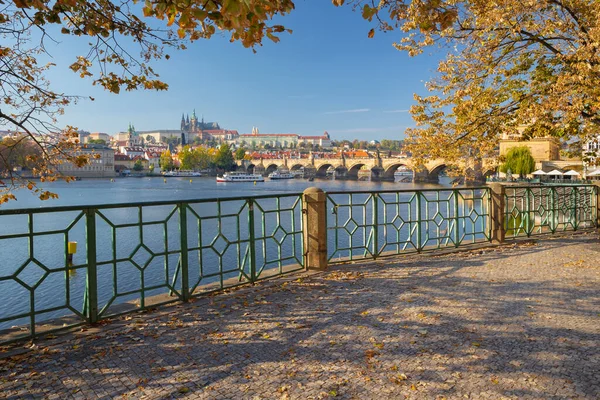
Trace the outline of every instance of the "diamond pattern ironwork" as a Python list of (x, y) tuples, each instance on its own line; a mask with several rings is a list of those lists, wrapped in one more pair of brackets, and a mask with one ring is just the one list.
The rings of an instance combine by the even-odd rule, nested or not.
[(43, 265), (32, 259), (26, 262), (20, 270), (16, 276), (19, 280), (23, 282), (28, 289), (33, 289), (39, 285), (45, 279), (48, 274), (48, 271)]

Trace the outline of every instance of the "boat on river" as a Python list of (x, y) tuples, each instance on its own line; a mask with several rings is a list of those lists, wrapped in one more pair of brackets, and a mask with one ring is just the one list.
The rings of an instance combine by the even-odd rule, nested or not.
[(200, 172), (198, 172), (190, 170), (171, 170), (173, 171), (168, 171), (163, 174), (166, 177), (198, 177), (202, 176)]
[(216, 181), (219, 182), (264, 182), (264, 178), (262, 175), (254, 174), (250, 174), (243, 172), (226, 172), (221, 177), (217, 176)]
[(276, 171), (271, 173), (267, 176), (272, 180), (289, 179), (294, 179), (295, 177), (296, 176), (288, 172), (282, 172)]

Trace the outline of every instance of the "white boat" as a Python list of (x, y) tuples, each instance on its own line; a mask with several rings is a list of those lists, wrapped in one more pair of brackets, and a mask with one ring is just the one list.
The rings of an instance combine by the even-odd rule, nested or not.
[(264, 179), (262, 175), (254, 174), (250, 174), (243, 172), (226, 172), (221, 177), (217, 176), (216, 181), (219, 182), (264, 182)]
[(193, 171), (189, 170), (172, 170), (174, 171), (169, 171), (162, 174), (166, 177), (198, 177), (202, 176), (200, 172)]
[(401, 167), (396, 170), (394, 174), (396, 177), (401, 176), (411, 176), (413, 175), (413, 171), (409, 169), (403, 168)]
[(296, 176), (288, 172), (282, 172), (276, 171), (269, 174), (268, 177), (273, 180), (284, 179), (294, 179), (295, 177)]

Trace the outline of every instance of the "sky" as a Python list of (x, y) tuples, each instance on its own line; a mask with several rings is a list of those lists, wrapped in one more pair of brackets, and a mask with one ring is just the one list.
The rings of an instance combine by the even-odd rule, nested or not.
[(171, 59), (153, 64), (160, 77), (170, 85), (167, 92), (140, 91), (111, 94), (91, 85), (91, 81), (77, 77), (67, 67), (78, 54), (84, 53), (87, 40), (75, 42), (64, 36), (50, 51), (57, 66), (50, 75), (53, 86), (69, 93), (95, 97), (95, 101), (84, 100), (68, 108), (59, 123), (73, 125), (83, 130), (113, 134), (126, 130), (130, 122), (139, 131), (159, 129), (178, 129), (182, 113), (191, 114), (194, 109), (199, 118), (218, 122), (222, 128), (236, 130), (240, 133), (250, 133), (255, 125), (261, 133), (295, 133), (301, 135), (320, 135), (326, 130), (334, 140), (351, 139), (367, 140), (403, 139), (405, 128), (415, 126), (407, 109), (414, 103), (413, 93), (426, 95), (425, 82), (434, 76), (440, 54), (426, 54), (413, 58), (391, 46), (402, 37), (399, 31), (388, 33), (377, 32), (372, 40), (366, 36), (372, 25), (349, 7), (334, 7), (329, 0), (297, 0), (295, 11), (277, 21), (294, 30), (292, 34), (281, 34), (279, 44), (266, 40), (256, 53), (238, 43), (230, 43), (227, 35), (194, 42), (187, 50), (170, 52)]

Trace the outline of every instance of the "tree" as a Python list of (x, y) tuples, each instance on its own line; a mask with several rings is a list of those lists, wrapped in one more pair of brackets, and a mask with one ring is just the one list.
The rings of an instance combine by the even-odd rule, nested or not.
[(215, 163), (216, 167), (226, 171), (230, 171), (234, 168), (235, 164), (234, 158), (229, 145), (227, 143), (223, 143), (220, 147), (216, 154), (215, 159)]
[(139, 159), (135, 161), (133, 168), (133, 170), (138, 172), (143, 170), (144, 168), (141, 159)]
[(500, 166), (500, 171), (506, 173), (509, 169), (514, 174), (518, 174), (521, 179), (535, 170), (535, 161), (528, 146), (522, 146), (509, 149), (505, 157), (506, 161)]
[(237, 149), (235, 155), (236, 160), (243, 160), (245, 157), (246, 153), (246, 149), (242, 147), (241, 147)]
[(170, 150), (165, 150), (161, 155), (159, 159), (159, 164), (161, 168), (163, 171), (172, 170), (174, 166), (173, 160), (171, 154)]
[(35, 167), (35, 163), (31, 161), (31, 156), (40, 156), (41, 151), (29, 137), (25, 136), (18, 136), (14, 137), (7, 137), (1, 140), (0, 141), (0, 174), (4, 175), (19, 168), (31, 169)]
[(106, 141), (102, 139), (89, 139), (87, 143), (90, 144), (95, 144), (106, 145)]
[[(0, 8), (1, 59), (0, 78), (3, 95), (0, 122), (2, 129), (26, 134), (39, 148), (42, 155), (31, 158), (34, 173), (51, 180), (56, 178), (56, 164), (67, 161), (81, 167), (89, 162), (89, 156), (75, 154), (80, 141), (75, 127), (58, 128), (56, 118), (64, 113), (65, 107), (76, 101), (91, 99), (79, 94), (64, 93), (60, 87), (54, 87), (48, 79), (48, 73), (55, 65), (46, 61), (52, 59), (47, 42), (60, 43), (59, 37), (68, 36), (89, 46), (69, 67), (71, 71), (116, 95), (122, 90), (166, 90), (168, 86), (152, 68), (152, 61), (170, 59), (169, 50), (184, 49), (192, 41), (211, 38), (217, 32), (229, 32), (231, 41), (239, 41), (246, 47), (260, 46), (265, 37), (275, 42), (279, 41), (278, 33), (289, 31), (281, 25), (270, 23), (275, 16), (290, 13), (294, 7), (292, 0), (219, 0), (190, 2), (159, 0), (140, 3), (134, 0), (112, 1), (22, 0), (7, 1)], [(28, 181), (21, 180), (11, 170), (4, 178), (9, 184), (0, 184), (0, 204), (14, 198), (11, 191), (17, 186), (29, 186)]]
[(187, 145), (183, 147), (182, 151), (179, 152), (178, 157), (181, 164), (181, 169), (188, 170), (193, 170), (197, 168), (197, 156), (195, 151), (191, 150), (190, 146)]
[(204, 169), (213, 168), (215, 161), (215, 156), (210, 149), (203, 146), (195, 149), (197, 164), (197, 169)]
[(418, 128), (407, 130), (407, 140), (411, 153), (420, 159), (441, 157), (451, 161), (463, 157), (462, 149), (465, 142), (479, 157), (495, 155), (498, 140), (502, 133), (516, 133), (518, 127), (526, 138), (547, 135), (585, 139), (598, 134), (600, 126), (600, 9), (596, 0), (542, 0), (538, 1), (502, 0), (491, 2), (471, 0), (390, 0), (373, 7), (371, 2), (358, 0), (364, 18), (377, 21), (381, 30), (388, 31), (398, 28), (406, 34), (395, 46), (413, 56), (421, 53), (429, 46), (442, 46), (448, 49), (446, 58), (438, 65), (439, 75), (427, 84), (431, 94), (423, 97), (415, 95), (417, 104), (410, 109)]

